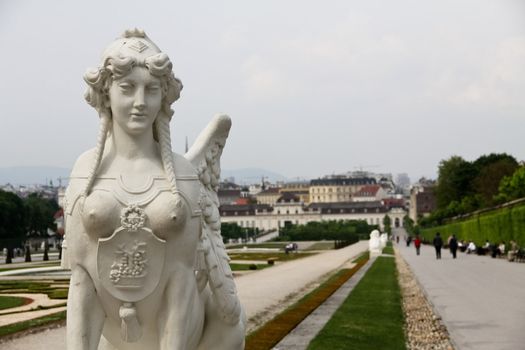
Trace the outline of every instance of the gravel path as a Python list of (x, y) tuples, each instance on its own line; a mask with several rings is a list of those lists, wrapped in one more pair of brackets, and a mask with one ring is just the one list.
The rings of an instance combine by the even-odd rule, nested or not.
[(452, 350), (453, 348), (450, 342), (449, 335), (440, 318), (436, 315), (407, 264), (399, 254), (398, 249), (395, 249), (396, 254), (396, 264), (398, 272), (398, 278), (401, 290), (403, 301), (403, 310), (405, 315), (407, 350)]

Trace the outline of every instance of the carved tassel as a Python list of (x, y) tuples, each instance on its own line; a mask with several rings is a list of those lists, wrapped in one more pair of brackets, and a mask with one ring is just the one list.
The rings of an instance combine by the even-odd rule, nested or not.
[(203, 240), (199, 241), (196, 253), (194, 267), (197, 272), (206, 270), (205, 253), (205, 249), (202, 241)]
[(119, 310), (119, 315), (121, 319), (121, 337), (124, 341), (129, 342), (136, 342), (141, 338), (142, 334), (142, 329), (140, 324), (137, 318), (136, 309), (133, 303), (123, 303)]

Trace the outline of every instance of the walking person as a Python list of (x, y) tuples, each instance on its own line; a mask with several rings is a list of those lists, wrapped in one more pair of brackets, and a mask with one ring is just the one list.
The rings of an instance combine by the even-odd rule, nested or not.
[(416, 235), (416, 237), (414, 241), (414, 243), (416, 250), (416, 254), (419, 255), (420, 255), (421, 240), (420, 239), (418, 235)]
[(441, 259), (441, 249), (443, 245), (443, 241), (441, 237), (439, 232), (437, 232), (436, 235), (433, 240), (433, 244), (435, 248), (436, 254), (436, 259)]
[(450, 239), (449, 242), (449, 246), (451, 253), (453, 257), (453, 259), (456, 259), (456, 255), (458, 247), (458, 242), (454, 234), (453, 234)]

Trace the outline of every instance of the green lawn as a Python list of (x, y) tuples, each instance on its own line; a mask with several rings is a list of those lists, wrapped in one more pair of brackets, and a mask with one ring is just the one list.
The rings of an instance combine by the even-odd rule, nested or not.
[(25, 280), (23, 281), (0, 281), (0, 293), (10, 294), (21, 293), (40, 293), (47, 294), (50, 298), (57, 299), (67, 299), (67, 294), (69, 282), (64, 280), (56, 281), (51, 280), (47, 281), (39, 281)]
[(353, 263), (360, 264), (360, 263), (368, 261), (370, 256), (370, 253), (371, 252), (367, 251), (363, 253), (358, 257), (351, 262)]
[(267, 242), (265, 243), (255, 243), (239, 244), (228, 246), (227, 245), (227, 249), (240, 249), (246, 246), (248, 248), (276, 248), (284, 250), (284, 247), (290, 242)]
[(283, 252), (275, 252), (261, 253), (257, 252), (251, 253), (243, 252), (241, 253), (232, 253), (227, 255), (233, 260), (257, 260), (266, 261), (270, 258), (275, 258), (279, 261), (285, 261), (292, 260), (309, 256), (316, 254), (314, 253), (292, 253), (286, 254)]
[(26, 304), (28, 300), (27, 298), (10, 296), (0, 296), (0, 310), (1, 310), (18, 307)]
[(394, 255), (394, 251), (392, 246), (387, 246), (383, 249), (382, 253), (385, 254)]
[[(239, 271), (254, 270), (258, 270), (266, 268), (271, 266), (272, 265), (265, 264), (244, 264), (230, 263), (230, 268), (231, 266), (232, 271)], [(249, 267), (253, 265), (257, 268), (251, 268)]]
[(398, 350), (405, 350), (404, 319), (401, 303), (401, 296), (396, 271), (395, 260), (391, 258), (379, 257), (342, 305), (308, 347), (309, 350), (323, 350), (328, 349), (333, 350), (344, 349), (373, 350), (381, 349)]
[(50, 323), (59, 322), (65, 320), (66, 316), (66, 311), (63, 311), (56, 313), (28, 321), (24, 321), (17, 323), (0, 327), (0, 337), (8, 335), (26, 330), (30, 328), (39, 327), (45, 325), (49, 325)]
[(332, 241), (325, 241), (321, 242), (317, 242), (313, 244), (306, 249), (307, 251), (318, 250), (329, 250), (334, 249), (334, 242)]

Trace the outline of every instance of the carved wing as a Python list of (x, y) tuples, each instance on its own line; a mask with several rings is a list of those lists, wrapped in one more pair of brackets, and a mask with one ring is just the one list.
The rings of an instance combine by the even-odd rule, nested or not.
[(226, 115), (217, 115), (201, 133), (189, 151), (185, 154), (185, 158), (191, 162), (197, 171), (201, 184), (201, 196), (200, 203), (202, 211), (202, 229), (196, 261), (197, 280), (201, 291), (208, 281), (223, 320), (230, 324), (235, 324), (239, 322), (241, 312), (241, 308), (227, 254), (220, 231), (221, 227), (218, 196), (217, 194), (220, 176), (220, 157), (231, 127), (231, 119)]

